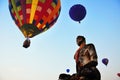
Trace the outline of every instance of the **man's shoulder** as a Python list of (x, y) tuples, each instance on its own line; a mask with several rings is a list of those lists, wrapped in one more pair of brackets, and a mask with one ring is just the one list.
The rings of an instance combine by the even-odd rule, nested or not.
[(89, 49), (95, 49), (95, 47), (93, 43), (90, 43), (86, 45), (86, 48)]
[(92, 43), (90, 43), (85, 46), (95, 47), (94, 46), (94, 44)]

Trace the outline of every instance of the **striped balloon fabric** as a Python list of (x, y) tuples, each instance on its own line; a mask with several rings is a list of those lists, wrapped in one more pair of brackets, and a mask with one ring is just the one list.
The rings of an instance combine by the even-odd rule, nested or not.
[(9, 10), (12, 17), (16, 25), (17, 25), (24, 35), (26, 37), (32, 38), (32, 37), (37, 35), (38, 34), (43, 32), (49, 29), (57, 20), (59, 16), (61, 8), (60, 0), (9, 0)]

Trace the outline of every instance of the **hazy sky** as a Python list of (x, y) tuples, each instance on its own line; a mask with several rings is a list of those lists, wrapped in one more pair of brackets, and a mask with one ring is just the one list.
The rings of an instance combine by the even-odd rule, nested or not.
[[(76, 38), (78, 35), (82, 35), (86, 37), (87, 43), (94, 43), (97, 51), (99, 64), (98, 64), (97, 68), (100, 70), (102, 78), (101, 80), (119, 80), (120, 78), (116, 75), (120, 70), (120, 61), (119, 63), (120, 55), (120, 23), (120, 0), (61, 0), (61, 12), (59, 17), (57, 21), (53, 26), (53, 27), (48, 30), (47, 31), (32, 38), (31, 39), (31, 46), (27, 49), (23, 48), (22, 46), (23, 42), (25, 39), (22, 33), (21, 32), (14, 23), (10, 15), (8, 7), (8, 0), (0, 0), (0, 26), (1, 24), (0, 30), (1, 28), (0, 35), (0, 80), (57, 80), (60, 73), (66, 73), (66, 69), (69, 68), (70, 70), (70, 74), (76, 73), (75, 72), (75, 62), (73, 58), (75, 52), (78, 47), (76, 44)], [(86, 17), (82, 20), (80, 24), (72, 20), (69, 16), (69, 8), (76, 4), (81, 4), (85, 6), (86, 7), (87, 13)], [(100, 61), (105, 57), (109, 58), (109, 62), (107, 66), (106, 66)]]

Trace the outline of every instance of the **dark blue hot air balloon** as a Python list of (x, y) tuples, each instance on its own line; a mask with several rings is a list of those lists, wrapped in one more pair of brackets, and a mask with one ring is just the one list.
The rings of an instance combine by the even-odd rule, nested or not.
[(85, 18), (86, 14), (86, 10), (84, 6), (80, 4), (76, 4), (72, 6), (69, 11), (69, 15), (71, 18), (72, 19), (75, 21), (78, 21), (79, 22)]
[(66, 69), (66, 72), (69, 73), (70, 71), (70, 69)]
[(102, 61), (103, 64), (107, 66), (108, 62), (109, 62), (108, 58), (103, 58)]

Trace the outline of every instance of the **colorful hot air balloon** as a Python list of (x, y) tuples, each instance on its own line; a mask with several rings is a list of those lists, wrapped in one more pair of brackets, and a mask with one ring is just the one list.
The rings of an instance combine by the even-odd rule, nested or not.
[(107, 58), (103, 58), (102, 61), (103, 64), (107, 66), (107, 65), (109, 61)]
[(21, 31), (23, 34), (27, 39), (25, 42), (26, 43), (30, 43), (28, 39), (29, 38), (31, 38), (49, 29), (57, 20), (59, 16), (61, 8), (60, 0), (9, 0), (9, 10), (12, 17), (15, 23)]
[(72, 6), (69, 11), (69, 15), (71, 18), (72, 19), (75, 21), (81, 22), (80, 21), (85, 18), (86, 14), (86, 10), (84, 6), (80, 4), (76, 4)]
[(120, 77), (120, 73), (117, 73), (117, 76)]

